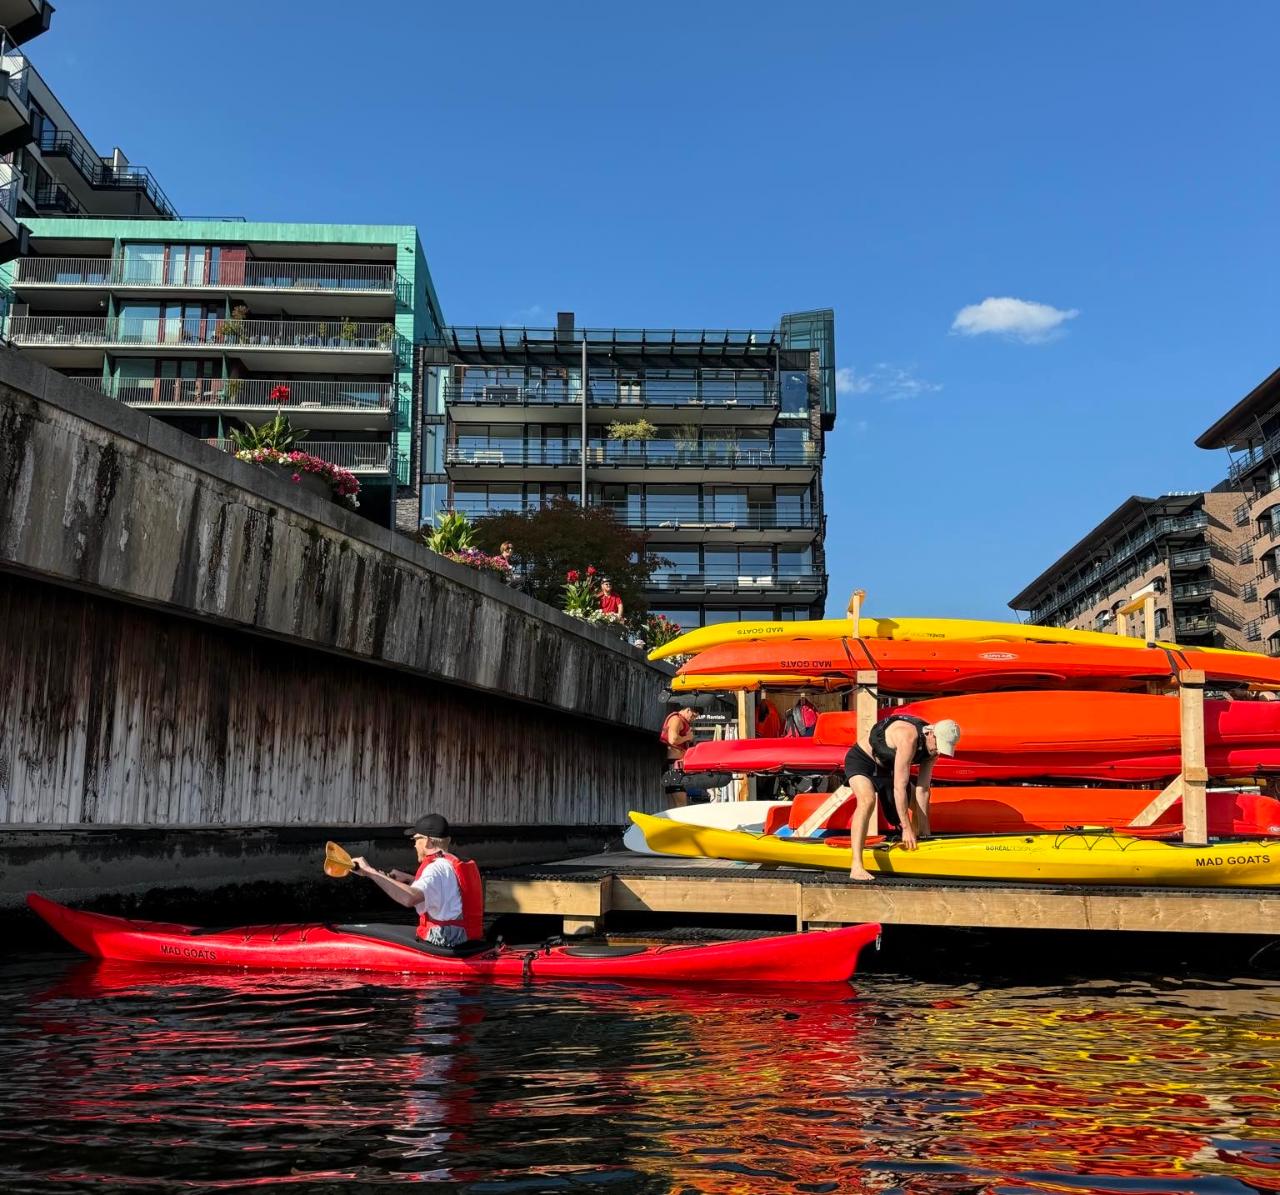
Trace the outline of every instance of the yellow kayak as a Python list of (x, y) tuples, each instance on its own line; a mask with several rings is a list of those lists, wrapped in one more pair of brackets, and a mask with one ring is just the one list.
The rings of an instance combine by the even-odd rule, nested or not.
[[(1146, 640), (1102, 632), (994, 621), (935, 618), (860, 618), (856, 637), (909, 640), (1002, 640), (1012, 642), (1037, 642), (1124, 647), (1146, 647)], [(756, 640), (786, 641), (804, 639), (831, 639), (852, 635), (852, 621), (848, 618), (778, 622), (725, 622), (693, 629), (649, 653), (650, 661), (685, 654), (694, 654), (719, 644)], [(1176, 644), (1164, 642), (1156, 646), (1176, 648)]]
[(726, 673), (709, 675), (677, 675), (671, 678), (670, 688), (672, 692), (681, 693), (755, 691), (762, 688), (773, 690), (784, 689), (798, 689), (831, 691), (849, 688), (853, 683), (853, 678), (848, 676), (836, 676), (756, 673)]
[[(1211, 887), (1280, 887), (1280, 840), (1242, 840), (1201, 847), (1122, 835), (1101, 829), (1055, 833), (989, 836), (981, 835), (931, 838), (910, 852), (898, 844), (880, 844), (864, 850), (863, 863), (870, 872), (900, 876), (1120, 885)], [(851, 863), (850, 847), (709, 827), (633, 812), (628, 815), (655, 853), (848, 871)]]

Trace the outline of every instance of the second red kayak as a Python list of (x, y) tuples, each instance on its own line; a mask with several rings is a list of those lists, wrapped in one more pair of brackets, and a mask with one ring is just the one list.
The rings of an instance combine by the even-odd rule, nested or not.
[(868, 923), (833, 931), (699, 945), (653, 946), (572, 945), (516, 947), (477, 945), (449, 952), (417, 942), (412, 925), (277, 925), (209, 931), (178, 924), (133, 920), (76, 910), (31, 893), (27, 904), (71, 945), (98, 959), (195, 967), (399, 972), (459, 980), (525, 979), (755, 984), (844, 982), (854, 976), (860, 951), (879, 936), (880, 926)]

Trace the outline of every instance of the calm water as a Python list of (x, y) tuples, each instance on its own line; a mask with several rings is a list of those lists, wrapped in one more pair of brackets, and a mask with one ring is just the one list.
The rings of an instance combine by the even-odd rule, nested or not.
[(274, 1185), (312, 1192), (430, 1182), (473, 1192), (620, 1191), (1125, 1192), (1231, 1193), (1280, 1190), (1280, 982), (1257, 979), (1087, 981), (1065, 988), (931, 984), (878, 971), (848, 987), (807, 993), (435, 986), (399, 978), (251, 976), (95, 966), (56, 956), (33, 956), (6, 963), (0, 976), (0, 1191), (210, 1191)]

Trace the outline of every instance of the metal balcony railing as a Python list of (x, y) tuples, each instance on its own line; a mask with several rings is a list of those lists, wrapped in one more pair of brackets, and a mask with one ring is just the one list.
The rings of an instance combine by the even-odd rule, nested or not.
[(1172, 589), (1172, 596), (1177, 600), (1189, 600), (1210, 597), (1213, 593), (1213, 584), (1206, 582), (1174, 585)]
[(820, 589), (824, 578), (823, 574), (812, 572), (775, 572), (763, 574), (752, 574), (735, 570), (705, 570), (694, 572), (663, 571), (653, 574), (646, 584), (646, 589), (666, 592), (702, 589), (714, 590), (745, 591), (806, 592)]
[(1244, 526), (1250, 521), (1250, 504), (1246, 502), (1236, 507), (1234, 511), (1234, 521), (1236, 526)]
[[(1049, 601), (1030, 611), (1030, 622), (1052, 626), (1055, 614), (1074, 598), (1086, 592), (1103, 578), (1118, 571), (1122, 563), (1132, 557), (1141, 549), (1163, 537), (1174, 534), (1193, 531), (1207, 527), (1207, 514), (1202, 510), (1191, 515), (1166, 517), (1156, 520), (1140, 535), (1117, 546), (1114, 554), (1104, 563), (1095, 567), (1068, 586), (1053, 593)], [(1204, 559), (1208, 560), (1208, 549), (1203, 549)]]
[(42, 153), (66, 157), (93, 188), (139, 190), (145, 194), (156, 211), (171, 218), (177, 219), (177, 212), (148, 169), (129, 165), (118, 167), (100, 157), (70, 133), (48, 128), (39, 135), (38, 146)]
[(1248, 582), (1242, 587), (1240, 596), (1243, 601), (1251, 603), (1257, 600), (1258, 591), (1256, 582)]
[[(692, 371), (693, 377), (677, 379), (643, 379), (634, 381), (588, 376), (588, 406), (648, 406), (682, 408), (764, 408), (778, 405), (779, 392), (771, 376), (757, 371), (716, 371), (716, 377), (702, 375), (700, 371)], [(581, 405), (582, 393), (578, 378), (533, 378), (515, 374), (507, 377), (467, 376), (461, 383), (450, 379), (444, 385), (445, 404), (512, 405)]]
[(22, 186), (20, 178), (12, 177), (0, 183), (0, 210), (12, 217), (16, 217), (18, 199)]
[(10, 316), (7, 322), (7, 336), (19, 345), (136, 345), (174, 348), (189, 345), (211, 345), (234, 349), (274, 348), (313, 349), (329, 351), (398, 352), (405, 345), (390, 323), (338, 321), (271, 321), (214, 317), (178, 319), (70, 316)]
[(1246, 623), (1242, 630), (1243, 635), (1246, 641), (1253, 642), (1258, 642), (1261, 638), (1261, 619), (1255, 619)]
[[(395, 455), (393, 447), (389, 443), (342, 441), (296, 441), (291, 449), (303, 452), (355, 473), (383, 474), (394, 473)], [(236, 448), (231, 439), (211, 439), (206, 442), (223, 451), (235, 453)]]
[(53, 184), (37, 187), (31, 200), (38, 213), (55, 212), (78, 216), (84, 214), (82, 205), (63, 184)]
[(24, 54), (11, 44), (7, 33), (0, 33), (0, 70), (6, 73), (8, 77), (7, 87), (8, 95), (16, 101), (23, 109), (27, 109), (29, 94), (29, 83), (30, 79), (29, 64)]
[(1255, 545), (1259, 537), (1254, 538), (1240, 545), (1237, 551), (1237, 563), (1244, 564), (1253, 562)]
[[(685, 445), (669, 440), (638, 442), (595, 440), (588, 442), (586, 461), (588, 467), (691, 468), (790, 468), (816, 463), (816, 454), (805, 445), (774, 445), (750, 442), (730, 445)], [(446, 449), (446, 464), (457, 466), (485, 466), (539, 467), (580, 466), (582, 459), (578, 446), (534, 441), (511, 441), (497, 444), (453, 443)]]
[[(389, 382), (288, 380), (284, 381), (257, 378), (207, 379), (176, 378), (108, 379), (82, 379), (85, 384), (129, 405), (209, 406), (298, 411), (321, 408), (333, 410), (389, 411), (394, 403), (395, 385)], [(272, 397), (282, 386), (288, 393), (282, 396)]]
[[(594, 503), (609, 509), (623, 526), (641, 528), (660, 528), (669, 530), (709, 528), (721, 531), (748, 530), (805, 530), (818, 528), (818, 517), (810, 512), (790, 512), (773, 509), (759, 509), (721, 514), (703, 514), (695, 509), (641, 509)], [(472, 502), (465, 496), (455, 496), (452, 509), (474, 519), (493, 515), (518, 513), (540, 509), (537, 502), (515, 502), (506, 506), (493, 506), (484, 500)]]
[(1252, 448), (1242, 456), (1232, 461), (1229, 466), (1229, 478), (1236, 480), (1252, 469), (1269, 456), (1275, 455), (1280, 449), (1280, 434), (1274, 434), (1266, 439), (1263, 443)]
[(208, 254), (203, 262), (194, 264), (181, 257), (169, 261), (131, 258), (31, 257), (18, 261), (13, 282), (14, 286), (100, 287), (217, 287), (244, 290), (252, 289), (354, 294), (391, 294), (408, 283), (399, 277), (392, 265), (369, 263), (292, 262), (214, 259)]

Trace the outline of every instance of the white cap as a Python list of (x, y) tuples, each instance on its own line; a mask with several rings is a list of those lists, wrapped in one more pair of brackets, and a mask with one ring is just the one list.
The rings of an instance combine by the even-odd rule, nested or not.
[(960, 736), (960, 728), (954, 720), (944, 719), (932, 725), (939, 754), (951, 757), (955, 755), (956, 745)]

